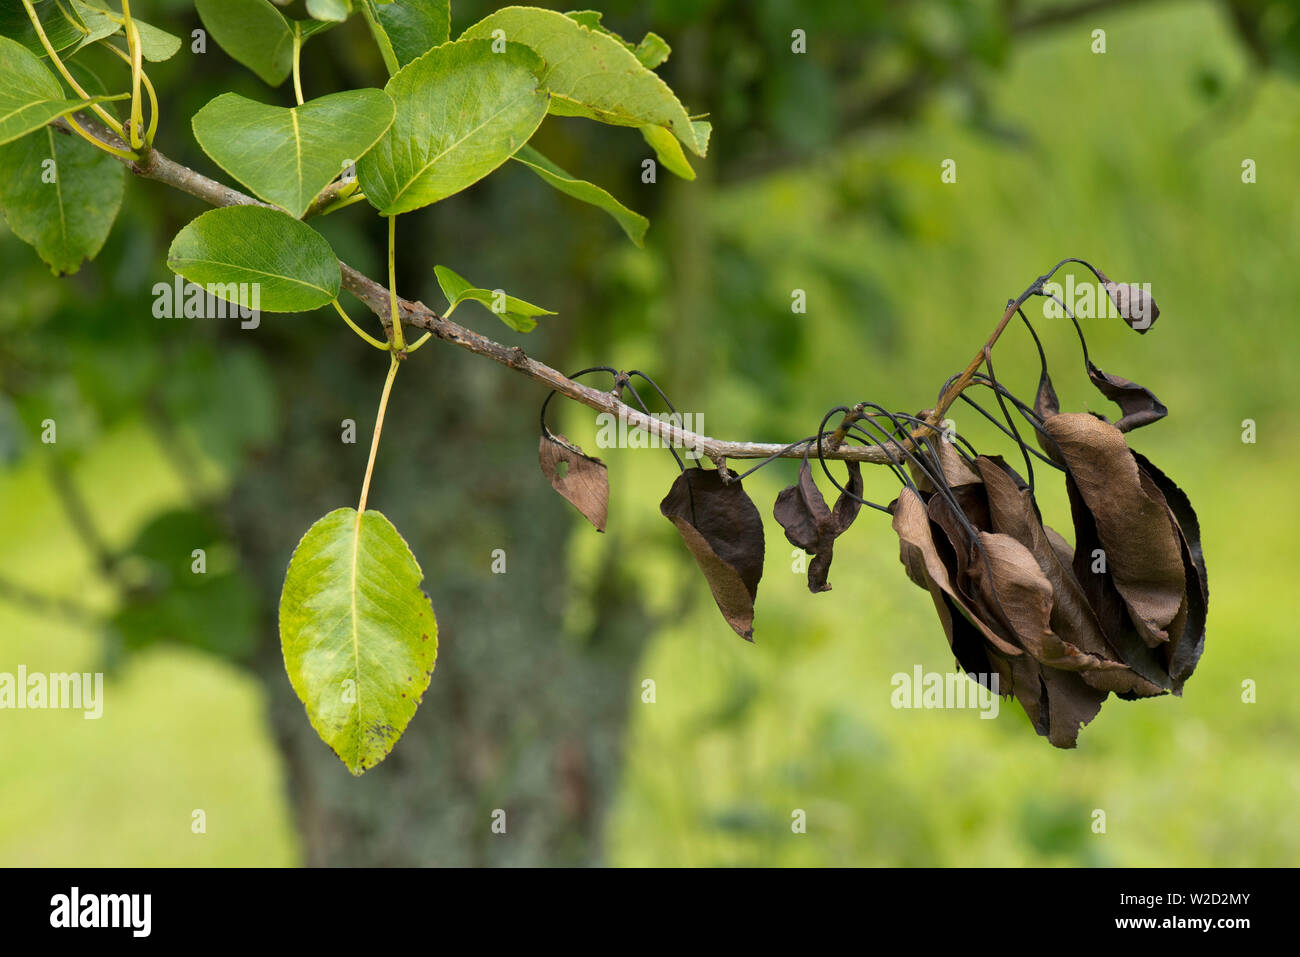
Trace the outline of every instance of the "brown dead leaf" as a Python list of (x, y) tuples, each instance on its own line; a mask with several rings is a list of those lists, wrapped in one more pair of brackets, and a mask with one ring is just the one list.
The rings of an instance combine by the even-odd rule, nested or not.
[(761, 516), (737, 479), (725, 484), (719, 471), (689, 467), (679, 475), (661, 504), (661, 513), (674, 524), (704, 574), (719, 608), (728, 623), (742, 638), (753, 641), (754, 601), (763, 570), (764, 538)]
[(1051, 601), (1048, 636), (1026, 647), (1034, 657), (1046, 666), (1062, 670), (1084, 672), (1084, 680), (1099, 690), (1115, 692), (1141, 690), (1157, 695), (1161, 690), (1133, 672), (1107, 643), (1102, 626), (1072, 568), (1073, 550), (1055, 531), (1042, 525), (1037, 507), (1029, 490), (1009, 466), (996, 457), (982, 456), (976, 461), (987, 488), (993, 531), (1008, 535), (1027, 549), (1050, 585)]
[(827, 505), (812, 477), (810, 463), (806, 458), (800, 467), (798, 483), (779, 492), (774, 508), (774, 517), (782, 526), (789, 542), (814, 556), (808, 567), (808, 588), (813, 593), (828, 591), (833, 587), (827, 581), (835, 539), (845, 531), (857, 516), (861, 503), (852, 496), (860, 498), (863, 488), (860, 463), (848, 461), (849, 481), (846, 487), (848, 494), (841, 492), (833, 511)]
[(1112, 425), (1087, 414), (1065, 413), (1047, 419), (1043, 427), (1059, 448), (1069, 471), (1068, 475), (1095, 522), (1097, 538), (1104, 553), (1107, 573), (1125, 602), (1142, 637), (1151, 646), (1170, 640), (1168, 630), (1184, 607), (1185, 581), (1180, 547), (1162, 495), (1149, 481), (1144, 485), (1138, 466), (1121, 433)]
[(1151, 687), (1137, 686), (1130, 690), (1113, 689), (1119, 696), (1127, 698), (1144, 697), (1162, 693), (1170, 688), (1170, 678), (1163, 657), (1143, 639), (1123, 597), (1117, 589), (1109, 572), (1097, 571), (1097, 551), (1102, 549), (1094, 518), (1083, 499), (1073, 479), (1067, 475), (1066, 484), (1074, 522), (1076, 541), (1072, 559), (1072, 568), (1088, 602), (1101, 625), (1103, 634), (1118, 659), (1123, 661)]
[(1168, 410), (1152, 392), (1144, 387), (1127, 379), (1109, 374), (1100, 369), (1089, 360), (1087, 364), (1088, 377), (1100, 392), (1120, 406), (1121, 418), (1114, 423), (1119, 432), (1127, 432), (1159, 420), (1168, 414)]
[(588, 456), (578, 447), (570, 443), (561, 435), (542, 435), (539, 445), (539, 465), (555, 490), (578, 509), (599, 531), (604, 532), (608, 509), (609, 487), (606, 467), (600, 459)]
[(1114, 303), (1119, 314), (1135, 331), (1144, 334), (1153, 326), (1160, 312), (1153, 298), (1141, 285), (1129, 283), (1115, 283), (1098, 270), (1106, 292)]
[(1204, 649), (1206, 620), (1208, 608), (1208, 580), (1201, 541), (1199, 522), (1187, 496), (1177, 485), (1140, 453), (1134, 452), (1134, 457), (1142, 471), (1161, 492), (1179, 532), (1186, 582), (1187, 613), (1183, 629), (1165, 649), (1174, 693), (1180, 694), (1184, 683), (1194, 670)]

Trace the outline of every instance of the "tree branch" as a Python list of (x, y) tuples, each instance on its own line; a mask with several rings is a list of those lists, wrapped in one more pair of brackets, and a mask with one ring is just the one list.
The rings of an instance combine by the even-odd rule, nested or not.
[[(676, 446), (695, 451), (717, 463), (730, 459), (800, 458), (817, 452), (815, 441), (789, 444), (726, 441), (702, 435), (653, 417), (623, 403), (614, 392), (603, 392), (575, 381), (543, 363), (531, 358), (518, 346), (506, 346), (442, 316), (419, 301), (414, 302), (398, 297), (399, 314), (403, 323), (431, 332), (434, 337), (496, 362), (526, 376), (571, 399), (597, 411), (615, 415), (618, 419)], [(148, 149), (139, 161), (121, 160), (135, 175), (169, 185), (217, 207), (252, 205), (273, 207), (173, 161), (156, 150)], [(379, 317), (387, 330), (390, 324), (389, 289), (340, 260), (343, 287)], [(880, 464), (899, 463), (902, 459), (877, 446), (840, 445), (834, 448), (824, 444), (824, 458)], [(101, 124), (93, 124), (95, 135), (113, 146), (122, 141)], [(71, 132), (61, 119), (53, 125), (62, 132)]]

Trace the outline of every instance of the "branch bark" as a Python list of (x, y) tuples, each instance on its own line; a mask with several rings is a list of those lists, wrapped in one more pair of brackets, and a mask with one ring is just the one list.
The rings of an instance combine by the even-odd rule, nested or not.
[[(696, 451), (718, 464), (728, 459), (800, 458), (816, 452), (816, 443), (767, 443), (724, 440), (702, 435), (652, 417), (622, 402), (614, 392), (604, 392), (582, 384), (526, 354), (519, 346), (506, 346), (448, 319), (420, 302), (397, 297), (401, 322), (430, 332), (436, 338), (492, 360), (526, 376), (571, 399), (597, 411), (612, 414), (631, 427), (639, 428), (678, 447)], [(121, 160), (136, 176), (166, 184), (217, 207), (247, 205), (272, 206), (173, 161), (152, 148), (139, 161)], [(340, 260), (343, 287), (375, 314), (390, 333), (389, 289)], [(825, 458), (879, 464), (898, 463), (902, 459), (877, 446), (823, 444)], [(100, 140), (116, 147), (126, 145), (102, 124), (85, 123)], [(71, 131), (61, 119), (53, 125), (63, 133)]]

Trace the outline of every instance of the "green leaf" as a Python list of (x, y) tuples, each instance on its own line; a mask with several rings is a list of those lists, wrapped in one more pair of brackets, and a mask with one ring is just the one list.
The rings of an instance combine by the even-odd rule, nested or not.
[(114, 158), (77, 137), (59, 134), (47, 127), (37, 134), (0, 146), (0, 205), (13, 232), (32, 246), (56, 274), (77, 272), (83, 260), (98, 255), (111, 229), (123, 197), (125, 168)]
[(449, 303), (446, 315), (450, 315), (462, 301), (476, 301), (483, 305), (514, 330), (524, 334), (536, 327), (536, 316), (557, 314), (553, 312), (505, 294), (503, 290), (491, 290), (472, 287), (469, 282), (447, 267), (435, 266), (435, 274), (441, 288)]
[[(271, 312), (297, 312), (313, 310), (334, 300), (342, 283), (338, 261), (327, 241), (309, 226), (279, 211), (257, 206), (237, 206), (208, 211), (190, 222), (174, 239), (168, 252), (167, 265), (172, 271), (205, 288), (211, 295), (239, 305)], [(238, 291), (229, 284), (240, 284)]]
[(58, 82), (41, 61), (18, 42), (6, 37), (0, 37), (0, 75), (5, 79), (0, 85), (0, 145), (17, 139), (59, 117), (82, 109), (92, 103), (121, 98), (117, 97), (95, 97), (90, 100), (63, 99), (63, 91)]
[(341, 22), (346, 20), (351, 12), (351, 5), (349, 0), (307, 0), (306, 7), (308, 13), (312, 18), (323, 21)]
[(121, 29), (121, 25), (109, 17), (102, 8), (92, 5), (84, 0), (70, 0), (77, 15), (86, 27), (88, 32), (81, 40), (78, 45), (78, 50), (90, 44), (118, 33)]
[(387, 217), (424, 207), (461, 191), (498, 168), (532, 136), (546, 114), (547, 94), (539, 88), (535, 72), (542, 65), (527, 47), (507, 43), (502, 53), (493, 53), (491, 41), (475, 40), (442, 44), (410, 63), (391, 78), (385, 88), (396, 105), (396, 119), (383, 138), (358, 164), (358, 179), (371, 204)]
[(289, 75), (292, 69), (293, 30), (287, 19), (267, 0), (195, 0), (195, 6), (204, 25), (215, 40), (232, 58), (250, 69), (271, 86), (279, 86)]
[(448, 41), (450, 37), (450, 0), (400, 0), (376, 8), (377, 19), (389, 41), (400, 66), (405, 66), (431, 49)]
[(389, 97), (379, 89), (362, 89), (328, 95), (291, 108), (262, 104), (230, 92), (217, 96), (196, 113), (192, 122), (195, 138), (213, 160), (262, 199), (281, 207), (300, 219), (317, 195), (348, 165), (356, 162), (377, 142), (394, 120), (394, 107)]
[[(529, 168), (552, 187), (574, 198), (602, 209), (615, 219), (630, 239), (638, 246), (642, 246), (649, 223), (647, 218), (625, 207), (604, 189), (584, 180), (577, 179), (556, 165), (536, 150), (526, 144), (512, 159)], [(676, 140), (666, 133), (675, 145)]]
[(696, 136), (697, 141), (706, 152), (711, 138), (712, 127), (709, 121), (701, 119), (692, 119), (691, 124)]
[[(122, 31), (121, 15), (106, 6), (105, 0), (71, 0), (77, 14), (86, 27), (88, 32), (78, 45), (78, 49)], [(162, 62), (174, 56), (181, 46), (181, 38), (151, 25), (133, 16), (132, 20), (139, 32), (142, 57), (151, 62)]]
[(437, 656), (437, 627), (430, 599), (420, 588), (424, 572), (391, 522), (378, 511), (341, 508), (325, 515), (312, 526), (296, 548), (286, 574), (279, 610), (280, 637), (286, 670), (315, 730), (356, 776), (382, 762), (406, 729), (429, 683)]
[(640, 129), (644, 138), (655, 151), (660, 163), (672, 173), (687, 180), (694, 180), (696, 175), (681, 147), (680, 142), (667, 129), (657, 126), (645, 126)]
[(401, 67), (394, 49), (392, 41), (379, 19), (377, 0), (360, 0), (363, 16), (379, 49), (386, 68), (390, 76), (396, 74)]
[(464, 31), (463, 37), (491, 37), (494, 31), (502, 30), (506, 40), (525, 44), (535, 50), (546, 63), (541, 76), (543, 86), (553, 94), (549, 111), (557, 115), (588, 117), (612, 125), (639, 127), (650, 125), (669, 128), (695, 155), (704, 156), (708, 144), (669, 87), (651, 70), (645, 67), (621, 40), (601, 28), (595, 30), (563, 14), (537, 8), (507, 6)]
[[(57, 52), (79, 43), (87, 32), (87, 28), (82, 24), (74, 11), (70, 11), (66, 17), (56, 0), (35, 0), (33, 5), (48, 40)], [(46, 52), (20, 0), (9, 0), (0, 7), (0, 36), (15, 40), (38, 56), (45, 56)]]
[(151, 62), (163, 62), (169, 59), (178, 52), (181, 46), (181, 39), (170, 33), (133, 17), (132, 19), (138, 30), (142, 57)]

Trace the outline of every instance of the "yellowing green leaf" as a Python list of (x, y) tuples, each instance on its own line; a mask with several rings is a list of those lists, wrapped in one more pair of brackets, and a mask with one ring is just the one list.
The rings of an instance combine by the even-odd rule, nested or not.
[(437, 628), (431, 601), (421, 589), (423, 571), (392, 523), (378, 511), (342, 508), (326, 514), (309, 529), (294, 552), (287, 571), (279, 609), (280, 638), (286, 670), (315, 730), (356, 776), (384, 760), (407, 727), (429, 683), (437, 656)]
[(696, 175), (685, 155), (678, 140), (665, 127), (653, 126), (645, 126), (640, 129), (644, 138), (655, 151), (660, 163), (671, 172), (685, 180), (694, 180)]
[(662, 78), (646, 67), (622, 41), (602, 28), (595, 30), (564, 14), (532, 7), (506, 7), (467, 29), (462, 37), (491, 37), (496, 30), (502, 31), (507, 41), (522, 43), (535, 50), (545, 63), (541, 78), (544, 87), (552, 93), (550, 112), (559, 115), (587, 117), (609, 124), (634, 127), (661, 126), (671, 130), (685, 146), (698, 156), (704, 156), (708, 141)]

